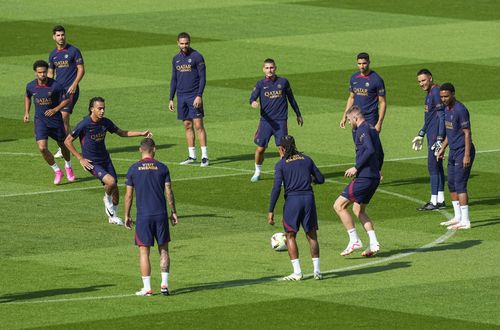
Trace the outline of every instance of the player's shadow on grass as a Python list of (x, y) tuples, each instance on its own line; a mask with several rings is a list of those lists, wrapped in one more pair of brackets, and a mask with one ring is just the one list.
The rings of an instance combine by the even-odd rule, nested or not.
[(334, 278), (348, 276), (362, 275), (382, 272), (392, 270), (411, 267), (411, 262), (404, 261), (406, 262), (394, 262), (386, 265), (382, 265), (369, 267), (365, 267), (357, 269), (340, 271), (328, 271), (323, 273), (323, 279)]
[[(403, 186), (417, 184), (429, 184), (430, 180), (430, 176), (421, 176), (423, 177), (418, 177), (406, 178), (395, 180), (386, 179), (381, 182), (384, 186)], [(472, 174), (471, 173), (470, 178), (477, 176), (477, 175)]]
[[(281, 276), (271, 276), (252, 279), (244, 279), (207, 283), (189, 287), (181, 288), (173, 292), (174, 295), (189, 293), (206, 290), (220, 289), (232, 287), (240, 287), (272, 282), (276, 282), (284, 276), (280, 275)], [(367, 267), (360, 266), (360, 269), (340, 271), (328, 271), (323, 274), (325, 279), (337, 277), (370, 274), (391, 270), (411, 267), (411, 262), (395, 262), (386, 265)], [(312, 276), (304, 277), (304, 280), (313, 280)]]
[[(112, 154), (114, 153), (133, 152), (139, 152), (139, 146), (137, 143), (136, 145), (126, 146), (119, 147), (107, 148), (108, 152)], [(157, 150), (167, 149), (171, 147), (175, 146), (175, 144), (163, 144), (159, 145), (155, 145)]]
[(478, 200), (473, 200), (469, 201), (469, 205), (471, 206), (480, 205), (499, 205), (500, 203), (500, 198), (498, 197), (487, 197), (483, 198), (478, 198)]
[(492, 219), (488, 219), (476, 221), (472, 221), (471, 224), (472, 228), (476, 228), (486, 226), (491, 226), (500, 224), (500, 218), (490, 218)]
[(482, 243), (482, 240), (466, 240), (461, 242), (449, 243), (441, 243), (441, 244), (429, 247), (412, 248), (406, 249), (402, 249), (386, 251), (379, 252), (377, 255), (379, 257), (388, 257), (394, 255), (414, 252), (419, 253), (423, 253), (440, 251), (453, 250), (461, 250), (473, 247), (478, 245)]
[(96, 285), (87, 287), (77, 288), (65, 288), (46, 290), (37, 291), (20, 293), (16, 294), (9, 294), (0, 296), (0, 304), (34, 299), (51, 297), (63, 295), (74, 294), (99, 291), (99, 289), (116, 286), (113, 284), (104, 284), (100, 285)]
[(231, 216), (225, 216), (217, 214), (212, 213), (210, 214), (191, 214), (179, 216), (179, 219), (186, 220), (188, 220), (198, 218), (218, 218), (231, 219), (235, 217)]
[[(255, 158), (255, 157), (254, 153), (250, 153), (246, 154), (232, 155), (221, 157), (215, 158), (214, 160), (210, 160), (210, 163), (215, 165), (216, 164), (221, 164), (234, 162), (243, 161), (248, 161), (252, 160), (252, 162)], [(270, 152), (266, 151), (265, 156), (268, 160), (272, 158), (279, 158), (279, 154), (276, 152)], [(250, 168), (253, 170), (253, 167)]]
[[(325, 178), (326, 179), (332, 179), (330, 178), (337, 179), (344, 179), (344, 177), (345, 171), (334, 171), (336, 172), (323, 173), (323, 175)], [(350, 181), (346, 181), (346, 185), (350, 183)]]

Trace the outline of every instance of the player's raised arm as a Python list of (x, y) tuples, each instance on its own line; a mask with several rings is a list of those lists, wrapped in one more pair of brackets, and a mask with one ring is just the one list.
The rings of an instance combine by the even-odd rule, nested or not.
[(154, 135), (148, 130), (140, 132), (138, 131), (127, 131), (119, 128), (116, 130), (116, 134), (121, 137), (137, 137), (141, 136), (150, 138), (151, 137)]

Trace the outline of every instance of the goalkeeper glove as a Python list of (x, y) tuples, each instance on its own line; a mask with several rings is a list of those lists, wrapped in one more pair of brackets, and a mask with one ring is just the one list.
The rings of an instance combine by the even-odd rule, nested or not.
[(441, 141), (443, 140), (442, 137), (437, 137), (437, 141), (431, 146), (431, 150), (435, 151), (434, 152), (434, 155), (437, 156), (442, 147), (443, 142)]

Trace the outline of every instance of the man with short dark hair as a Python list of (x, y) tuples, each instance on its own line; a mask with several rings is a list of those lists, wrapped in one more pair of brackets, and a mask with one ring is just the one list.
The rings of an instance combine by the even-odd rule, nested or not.
[(356, 177), (345, 188), (341, 194), (334, 203), (334, 209), (341, 220), (349, 236), (349, 242), (346, 248), (339, 255), (346, 256), (352, 253), (356, 250), (361, 249), (363, 245), (357, 233), (352, 216), (346, 208), (353, 203), (353, 211), (355, 215), (361, 222), (369, 237), (370, 245), (361, 255), (365, 257), (370, 257), (376, 254), (380, 250), (380, 246), (375, 233), (373, 223), (365, 210), (379, 185), (381, 176), (380, 173), (383, 163), (383, 159), (384, 155), (378, 133), (375, 128), (367, 123), (363, 116), (361, 109), (355, 105), (346, 111), (346, 116), (353, 130), (353, 137), (355, 145), (356, 155), (356, 162), (355, 166), (348, 169), (344, 172), (346, 177)]
[(66, 92), (63, 86), (53, 79), (47, 76), (48, 67), (48, 63), (42, 60), (38, 60), (33, 65), (36, 79), (27, 84), (24, 105), (24, 122), (28, 123), (30, 119), (31, 98), (35, 104), (35, 119), (34, 126), (36, 143), (45, 161), (51, 166), (55, 173), (54, 184), (60, 184), (64, 174), (60, 169), (54, 159), (53, 155), (48, 148), (48, 136), (55, 140), (61, 149), (65, 162), (65, 169), (68, 181), (75, 181), (75, 177), (72, 169), (70, 158), (70, 153), (64, 144), (64, 140), (66, 136), (62, 117), (60, 112), (70, 101), (65, 98)]
[[(89, 115), (83, 118), (66, 138), (65, 144), (70, 151), (79, 161), (82, 167), (102, 182), (105, 192), (103, 200), (105, 207), (105, 212), (108, 217), (108, 222), (111, 224), (123, 225), (123, 221), (117, 216), (117, 208), (119, 201), (119, 191), (117, 185), (117, 175), (109, 154), (106, 148), (105, 141), (107, 132), (114, 133), (121, 137), (136, 137), (140, 136), (149, 137), (153, 136), (149, 130), (141, 132), (123, 130), (119, 128), (109, 119), (104, 117), (105, 111), (105, 102), (104, 98), (98, 96), (89, 100)], [(74, 148), (73, 141), (79, 137), (82, 153), (80, 153)]]
[(156, 239), (160, 255), (161, 285), (161, 294), (170, 295), (168, 281), (170, 261), (168, 247), (170, 236), (168, 220), (167, 201), (171, 211), (170, 220), (174, 227), (178, 222), (169, 169), (166, 165), (154, 159), (156, 148), (155, 142), (150, 138), (146, 138), (141, 141), (139, 150), (141, 154), (141, 160), (132, 165), (127, 172), (126, 181), (125, 210), (125, 227), (131, 229), (132, 222), (131, 212), (134, 190), (136, 194), (136, 207), (137, 211), (136, 220), (135, 244), (139, 247), (140, 264), (143, 286), (135, 295), (142, 296), (150, 296), (154, 293), (151, 288), (151, 278), (150, 249)]
[(255, 171), (250, 182), (256, 182), (260, 180), (261, 171), (264, 158), (264, 153), (273, 134), (277, 148), (280, 143), (280, 139), (288, 134), (287, 120), (288, 118), (288, 101), (297, 116), (297, 122), (299, 126), (303, 126), (303, 119), (297, 103), (295, 99), (289, 82), (286, 78), (277, 76), (276, 73), (277, 67), (273, 59), (269, 58), (264, 61), (263, 70), (265, 78), (257, 82), (250, 96), (250, 105), (255, 109), (259, 108), (258, 98), (260, 102), (260, 119), (258, 128), (254, 136), (254, 142), (257, 146), (255, 153)]
[(445, 149), (449, 144), (450, 148), (448, 156), (448, 164), (447, 168), (448, 178), (448, 186), (454, 210), (454, 218), (440, 224), (450, 229), (471, 229), (469, 214), (467, 185), (475, 155), (475, 147), (472, 142), (471, 131), (470, 118), (468, 109), (460, 102), (455, 98), (455, 87), (450, 83), (444, 83), (440, 88), (440, 94), (441, 100), (445, 107), (445, 117), (446, 137), (441, 148), (436, 156), (436, 160), (441, 160), (444, 156)]
[[(79, 83), (82, 79), (85, 73), (83, 57), (79, 49), (72, 45), (66, 42), (65, 27), (58, 25), (53, 28), (53, 38), (57, 47), (49, 54), (49, 64), (48, 77), (53, 78), (65, 88), (68, 96), (69, 103), (61, 111), (66, 135), (71, 132), (70, 117), (77, 102), (79, 97)], [(56, 154), (56, 158), (61, 157), (59, 150)]]
[(424, 124), (412, 142), (412, 147), (416, 152), (422, 149), (423, 138), (427, 133), (428, 155), (428, 169), (430, 177), (431, 191), (431, 201), (416, 209), (420, 211), (424, 211), (441, 209), (445, 207), (444, 194), (444, 172), (442, 160), (436, 160), (436, 155), (440, 148), (445, 136), (443, 103), (442, 105), (439, 93), (439, 86), (433, 81), (433, 77), (431, 73), (428, 69), (422, 69), (417, 72), (417, 80), (419, 85), (426, 94), (424, 112)]
[(311, 158), (298, 151), (296, 147), (294, 138), (289, 135), (281, 137), (278, 149), (281, 159), (276, 163), (275, 168), (274, 183), (271, 194), (268, 218), (268, 223), (274, 226), (274, 209), (280, 194), (282, 184), (284, 189), (285, 201), (283, 208), (283, 226), (287, 238), (286, 242), (290, 259), (293, 267), (293, 273), (282, 279), (292, 281), (301, 280), (303, 276), (299, 261), (299, 253), (296, 241), (296, 235), (301, 225), (303, 228), (310, 246), (310, 250), (313, 263), (313, 279), (322, 280), (322, 275), (320, 270), (319, 245), (317, 238), (318, 221), (314, 195), (311, 183), (323, 184), (325, 180), (324, 177), (316, 166)]
[(357, 55), (357, 64), (359, 71), (352, 75), (350, 79), (349, 89), (350, 93), (340, 124), (340, 128), (345, 128), (347, 119), (346, 112), (354, 105), (359, 106), (364, 117), (367, 123), (375, 127), (377, 132), (381, 132), (383, 122), (385, 117), (386, 109), (385, 85), (383, 79), (374, 71), (370, 69), (370, 59), (368, 54), (363, 52)]
[(202, 55), (197, 51), (190, 47), (191, 39), (189, 34), (185, 32), (181, 32), (177, 38), (177, 43), (181, 51), (172, 58), (172, 72), (170, 85), (169, 108), (171, 112), (175, 112), (174, 103), (174, 97), (177, 92), (177, 118), (183, 121), (188, 148), (188, 158), (179, 164), (186, 165), (196, 162), (195, 135), (196, 130), (201, 148), (202, 157), (200, 166), (205, 167), (209, 165), (207, 146), (207, 136), (203, 121), (204, 115), (203, 101), (202, 98), (206, 82), (206, 70), (205, 61)]

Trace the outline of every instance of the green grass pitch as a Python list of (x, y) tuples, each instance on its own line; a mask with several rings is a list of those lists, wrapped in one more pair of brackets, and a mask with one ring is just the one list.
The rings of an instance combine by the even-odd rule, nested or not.
[[(495, 1), (384, 1), (206, 0), (85, 1), (81, 2), (3, 0), (0, 4), (0, 117), (0, 328), (169, 328), (272, 329), (276, 328), (353, 329), (479, 329), (500, 328), (500, 273), (499, 260), (500, 240), (500, 146), (498, 142), (500, 51), (500, 4)], [(57, 23), (66, 26), (68, 41), (82, 49), (86, 71), (72, 125), (85, 115), (89, 97), (105, 96), (108, 116), (122, 129), (151, 129), (160, 147), (156, 157), (170, 166), (180, 219), (179, 225), (172, 229), (170, 284), (173, 296), (135, 297), (134, 292), (141, 287), (137, 249), (133, 244), (133, 233), (105, 222), (100, 183), (75, 164), (78, 182), (54, 187), (52, 173), (35, 148), (32, 124), (22, 124), (24, 85), (33, 78), (32, 62), (46, 58), (54, 46), (50, 28)], [(261, 64), (267, 56), (277, 60), (278, 74), (289, 78), (306, 124), (300, 129), (290, 117), (290, 133), (296, 137), (299, 149), (311, 155), (328, 179), (326, 184), (315, 187), (320, 223), (321, 266), (326, 279), (288, 283), (276, 280), (292, 271), (287, 254), (271, 251), (269, 237), (282, 228), (267, 225), (266, 218), (273, 166), (279, 157), (271, 148), (264, 164), (264, 180), (254, 185), (249, 182), (253, 169), (253, 137), (259, 114), (247, 105), (253, 83), (262, 77)], [(388, 110), (381, 137), (386, 153), (384, 179), (369, 208), (383, 250), (373, 259), (362, 259), (358, 253), (343, 259), (339, 254), (349, 239), (330, 205), (349, 181), (341, 176), (355, 157), (350, 132), (337, 127), (345, 104), (349, 75), (356, 70), (355, 55), (362, 51), (370, 52), (373, 67), (386, 81)], [(411, 141), (422, 125), (424, 93), (417, 86), (415, 72), (422, 67), (430, 68), (438, 82), (453, 81), (458, 97), (470, 109), (473, 139), (478, 151), (469, 184), (472, 231), (448, 232), (439, 225), (452, 211), (422, 213), (414, 210), (430, 197), (425, 152), (411, 151)], [(187, 156), (182, 126), (167, 109), (171, 57), (178, 51), (174, 40), (180, 30), (192, 33), (192, 46), (206, 58), (208, 81), (204, 97), (211, 167), (176, 165)], [(107, 144), (119, 176), (122, 197), (125, 170), (138, 158), (138, 138), (124, 139), (109, 134)], [(313, 272), (304, 235), (298, 237), (303, 272)], [(159, 280), (158, 257), (152, 250), (153, 288), (158, 292)], [(277, 219), (281, 217), (282, 197), (277, 207)], [(358, 225), (362, 240), (368, 239)]]

